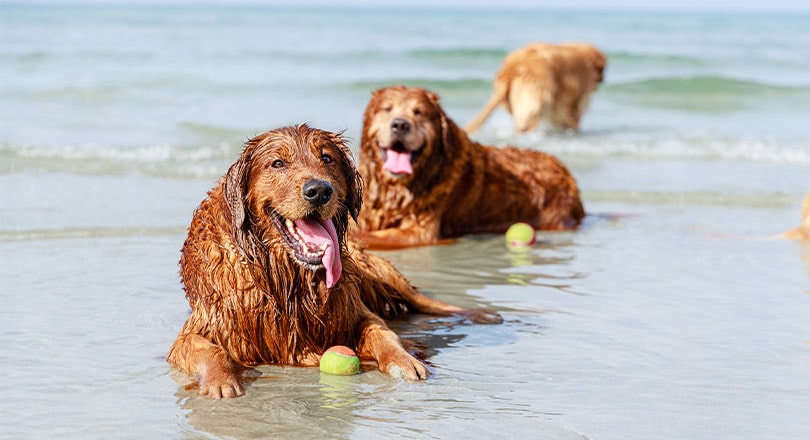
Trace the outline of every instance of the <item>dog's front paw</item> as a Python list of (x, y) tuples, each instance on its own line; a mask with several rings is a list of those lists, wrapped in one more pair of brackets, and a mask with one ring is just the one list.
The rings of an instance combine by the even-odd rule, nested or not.
[(459, 316), (476, 324), (499, 324), (503, 322), (503, 319), (499, 313), (486, 309), (481, 308), (477, 309), (467, 309), (457, 313)]
[(218, 372), (211, 374), (206, 374), (200, 381), (200, 389), (199, 393), (215, 399), (228, 398), (234, 398), (244, 395), (244, 388), (238, 379), (234, 374), (227, 372)]
[(432, 374), (426, 365), (412, 356), (404, 352), (402, 354), (384, 364), (381, 364), (381, 370), (386, 373), (396, 378), (411, 380), (422, 380), (426, 379)]

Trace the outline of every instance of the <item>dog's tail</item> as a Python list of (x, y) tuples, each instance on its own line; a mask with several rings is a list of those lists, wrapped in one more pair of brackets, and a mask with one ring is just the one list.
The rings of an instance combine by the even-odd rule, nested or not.
[(492, 96), (481, 110), (464, 128), (467, 133), (471, 134), (478, 130), (488, 118), (495, 109), (502, 103), (506, 102), (508, 90), (508, 88), (504, 85), (499, 86), (496, 81), (495, 89)]

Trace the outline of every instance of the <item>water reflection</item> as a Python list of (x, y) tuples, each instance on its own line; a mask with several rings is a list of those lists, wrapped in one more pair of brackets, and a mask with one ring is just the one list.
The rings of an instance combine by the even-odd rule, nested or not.
[(360, 398), (356, 388), (357, 381), (355, 377), (351, 376), (341, 376), (322, 373), (321, 372), (319, 382), (322, 386), (320, 389), (321, 396), (320, 400), (322, 408), (337, 409), (351, 406), (357, 404)]
[[(378, 252), (381, 256), (389, 260), (417, 286), (428, 293), (435, 294), (450, 302), (447, 295), (469, 303), (469, 291), (489, 285), (509, 285), (526, 286), (534, 284), (545, 285), (542, 281), (577, 278), (582, 275), (569, 273), (566, 268), (575, 257), (576, 245), (574, 241), (575, 234), (565, 233), (538, 233), (538, 242), (531, 246), (517, 247), (507, 245), (502, 235), (483, 235), (462, 238), (455, 245), (422, 247), (391, 252)], [(489, 307), (488, 303), (479, 306)]]
[[(298, 367), (261, 366), (247, 372), (246, 395), (236, 399), (215, 400), (198, 394), (198, 386), (180, 386), (175, 394), (178, 404), (185, 414), (185, 420), (180, 423), (191, 431), (229, 438), (283, 438), (289, 436), (299, 439), (349, 438), (353, 430), (363, 417), (361, 413), (382, 400), (389, 404), (390, 397), (402, 389), (417, 388), (425, 384), (392, 379), (378, 370), (374, 363), (364, 363), (359, 374), (351, 376), (338, 376), (321, 373), (318, 368)], [(449, 332), (457, 323), (420, 315), (411, 320), (394, 321), (389, 324), (418, 357), (428, 358), (443, 349), (462, 340), (467, 334)], [(182, 383), (189, 378), (184, 374), (172, 369), (177, 383)]]
[[(532, 246), (513, 246), (507, 245), (507, 252), (505, 255), (509, 262), (511, 267), (518, 268), (532, 265)], [(527, 275), (516, 272), (508, 272), (506, 282), (509, 284), (524, 286), (530, 284)]]
[[(482, 302), (475, 294), (476, 290), (493, 288), (503, 290), (498, 302), (519, 306), (520, 317), (503, 324), (511, 330), (497, 328), (495, 332), (465, 322), (459, 318), (413, 315), (387, 322), (412, 353), (426, 362), (437, 373), (451, 371), (430, 363), (446, 347), (457, 346), (474, 331), (477, 345), (508, 346), (526, 331), (540, 335), (543, 310), (528, 311), (525, 307), (525, 288), (535, 286), (566, 290), (573, 278), (582, 277), (568, 267), (575, 257), (576, 245), (571, 234), (540, 234), (538, 243), (525, 248), (509, 248), (501, 235), (464, 238), (454, 245), (417, 248), (379, 254), (391, 261), (417, 286), (432, 296), (463, 307), (487, 307), (505, 312), (511, 309)], [(197, 395), (197, 388), (186, 389), (180, 384), (176, 395), (189, 430), (221, 437), (250, 438), (284, 437), (291, 434), (298, 438), (347, 438), (358, 425), (376, 426), (369, 416), (380, 403), (390, 406), (392, 396), (401, 396), (425, 385), (395, 380), (376, 370), (376, 365), (364, 363), (360, 374), (352, 376), (334, 376), (321, 373), (317, 368), (262, 366), (252, 371), (246, 385), (246, 395), (237, 399), (218, 401)], [(188, 383), (188, 377), (178, 378), (178, 384)], [(457, 369), (452, 374), (464, 374)]]
[(262, 375), (249, 383), (246, 395), (237, 399), (215, 400), (198, 395), (196, 390), (180, 389), (176, 394), (179, 406), (184, 410), (188, 429), (226, 438), (283, 438), (294, 434), (296, 438), (347, 438), (352, 430), (352, 415), (355, 409), (362, 409), (362, 400), (357, 395), (357, 389), (364, 381), (366, 374), (346, 377), (342, 384), (334, 383), (322, 384), (318, 368), (271, 367), (265, 366), (258, 368)]

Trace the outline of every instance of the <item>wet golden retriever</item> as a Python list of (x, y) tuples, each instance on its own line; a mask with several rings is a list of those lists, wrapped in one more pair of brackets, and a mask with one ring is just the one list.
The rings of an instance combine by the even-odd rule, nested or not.
[(498, 148), (484, 146), (471, 140), (442, 110), (437, 95), (421, 88), (395, 86), (374, 91), (365, 112), (358, 168), (366, 186), (366, 202), (358, 222), (360, 230), (356, 235), (371, 248), (395, 248), (432, 244), (465, 234), (503, 232), (514, 222), (523, 221), (543, 230), (564, 230), (577, 228), (585, 214), (575, 179), (560, 161), (546, 153), (509, 147)]
[(588, 106), (590, 97), (603, 79), (606, 57), (597, 49), (591, 45), (583, 43), (568, 43), (557, 45), (542, 43), (533, 43), (508, 54), (495, 78), (493, 95), (480, 112), (466, 125), (465, 130), (471, 134), (477, 131), (495, 109), (502, 103), (511, 114), (517, 130), (523, 132), (535, 129), (543, 119), (547, 120), (553, 128), (578, 130), (581, 118)]
[(345, 240), (349, 219), (357, 216), (362, 204), (360, 180), (342, 136), (302, 125), (270, 131), (249, 140), (240, 156), (195, 211), (181, 254), (180, 271), (191, 312), (169, 352), (167, 361), (198, 377), (201, 394), (217, 398), (241, 396), (245, 391), (239, 374), (249, 367), (261, 364), (316, 366), (324, 350), (336, 344), (352, 347), (363, 361), (375, 361), (381, 371), (412, 380), (425, 379), (431, 371), (407, 351), (398, 337), (381, 319), (412, 311), (441, 315), (458, 314), (474, 322), (493, 323), (501, 321), (499, 314), (482, 309), (465, 310), (422, 295), (386, 261), (347, 244)]
[(781, 238), (800, 240), (810, 240), (810, 193), (805, 195), (803, 203), (800, 226), (785, 232), (780, 235)]

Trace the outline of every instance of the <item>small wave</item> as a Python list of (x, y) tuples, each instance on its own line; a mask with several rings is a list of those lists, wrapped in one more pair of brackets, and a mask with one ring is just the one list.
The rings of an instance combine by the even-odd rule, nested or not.
[(775, 193), (745, 194), (712, 192), (708, 191), (692, 191), (678, 192), (617, 190), (607, 191), (594, 191), (583, 191), (582, 197), (590, 201), (661, 205), (703, 205), (716, 207), (721, 206), (732, 206), (752, 208), (778, 208), (792, 206), (795, 202), (795, 197), (789, 194)]
[(643, 105), (704, 113), (740, 110), (767, 100), (781, 101), (788, 99), (795, 105), (810, 103), (810, 87), (774, 85), (760, 82), (719, 76), (695, 76), (693, 77), (666, 77), (619, 83), (609, 83), (600, 88), (601, 93), (619, 100), (628, 99), (637, 104)]
[(701, 95), (739, 95), (752, 96), (770, 93), (792, 94), (797, 92), (804, 93), (810, 92), (810, 87), (798, 87), (774, 85), (758, 82), (718, 76), (695, 76), (691, 77), (669, 77), (649, 79), (622, 83), (609, 84), (605, 87), (609, 91), (629, 93), (640, 93), (644, 94), (659, 93)]
[(430, 90), (452, 93), (472, 91), (479, 92), (482, 90), (488, 91), (491, 87), (491, 81), (486, 79), (469, 78), (465, 79), (416, 78), (393, 78), (385, 80), (376, 80), (352, 82), (348, 84), (348, 88), (355, 90), (373, 90), (394, 85), (403, 85), (421, 87)]
[(178, 127), (193, 134), (204, 136), (208, 138), (228, 138), (237, 139), (244, 136), (245, 132), (244, 130), (204, 124), (189, 122), (178, 122)]
[(112, 237), (147, 236), (175, 235), (184, 233), (188, 228), (185, 227), (67, 227), (69, 228), (36, 229), (12, 231), (6, 230), (0, 230), (0, 241), (19, 241), (42, 240)]
[(119, 174), (134, 171), (152, 175), (183, 178), (188, 177), (215, 177), (221, 174), (227, 166), (239, 154), (242, 144), (221, 143), (215, 146), (195, 147), (176, 146), (165, 144), (137, 147), (120, 147), (93, 145), (37, 146), (28, 145), (0, 144), (0, 172), (13, 172), (23, 169), (36, 169), (40, 170), (102, 175)]
[(589, 157), (631, 157), (657, 159), (723, 160), (795, 165), (810, 165), (810, 143), (802, 140), (761, 139), (697, 136), (693, 137), (663, 135), (657, 132), (643, 133), (616, 132), (593, 134), (582, 133), (574, 135), (547, 135), (542, 132), (536, 132), (515, 136), (510, 128), (494, 133), (490, 133), (491, 138), (482, 140), (499, 144), (510, 144), (527, 148), (540, 148), (553, 154)]
[(675, 66), (698, 67), (710, 64), (707, 60), (695, 57), (669, 54), (661, 54), (634, 52), (620, 51), (618, 52), (610, 52), (606, 54), (610, 64), (615, 63), (649, 63), (655, 66)]
[(23, 53), (13, 54), (3, 54), (2, 59), (10, 59), (24, 64), (41, 62), (49, 59), (52, 57), (51, 53), (44, 51), (40, 50), (36, 50)]
[[(611, 131), (578, 133), (573, 135), (550, 133), (539, 131), (516, 136), (511, 125), (483, 130), (475, 137), (487, 144), (510, 144), (527, 148), (539, 148), (554, 154), (587, 158), (632, 157), (669, 160), (674, 159), (716, 160), (739, 161), (796, 165), (810, 165), (810, 142), (800, 139), (718, 137), (707, 134), (688, 135), (655, 131), (647, 132), (629, 129), (618, 129)], [(25, 170), (34, 170), (92, 175), (118, 175), (132, 172), (171, 178), (218, 178), (241, 152), (242, 142), (234, 141), (208, 145), (204, 143), (194, 146), (163, 144), (139, 146), (68, 145), (64, 146), (0, 144), (0, 173), (13, 173)], [(227, 128), (192, 124), (186, 129), (199, 132), (202, 137), (209, 137), (208, 132), (230, 132)]]
[(444, 48), (440, 49), (417, 49), (408, 51), (407, 55), (413, 58), (423, 60), (434, 62), (451, 63), (466, 62), (490, 62), (494, 61), (498, 62), (506, 56), (508, 51), (504, 49), (486, 48)]
[(114, 102), (124, 96), (127, 92), (127, 88), (123, 86), (101, 85), (93, 87), (81, 87), (75, 86), (47, 89), (26, 93), (27, 97), (32, 99), (55, 100), (77, 100), (86, 102), (105, 103)]

